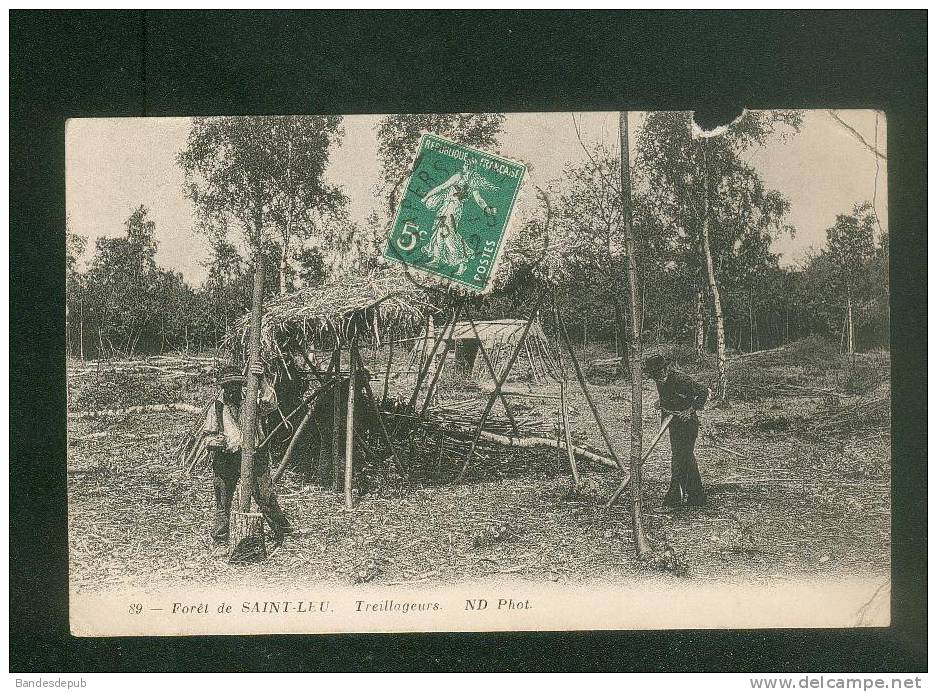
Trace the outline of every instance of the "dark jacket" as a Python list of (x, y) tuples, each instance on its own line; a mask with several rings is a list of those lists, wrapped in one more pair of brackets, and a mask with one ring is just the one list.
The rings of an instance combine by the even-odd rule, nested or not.
[(692, 407), (696, 418), (695, 411), (703, 408), (709, 396), (709, 389), (688, 375), (675, 369), (671, 369), (666, 380), (657, 383), (657, 387), (663, 416), (667, 415), (667, 412), (682, 411)]

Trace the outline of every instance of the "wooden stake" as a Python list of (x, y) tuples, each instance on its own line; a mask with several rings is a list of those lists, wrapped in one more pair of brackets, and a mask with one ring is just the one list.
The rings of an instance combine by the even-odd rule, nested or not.
[(315, 409), (313, 404), (307, 400), (308, 406), (308, 411), (299, 424), (294, 432), (280, 463), (273, 473), (272, 482), (275, 483), (281, 478), (291, 459), (299, 439), (307, 426), (314, 416)]
[(383, 388), (382, 402), (387, 400), (389, 384), (389, 377), (393, 361), (394, 353), (395, 333), (393, 330), (390, 335), (389, 350), (389, 355), (385, 372)]
[(447, 326), (449, 330), (449, 337), (444, 339), (444, 349), (435, 369), (433, 376), (430, 382), (426, 398), (421, 408), (419, 415), (420, 419), (424, 416), (432, 398), (439, 377), (445, 365), (446, 358), (454, 341), (454, 333), (457, 321), (463, 305), (459, 304), (454, 309), (451, 323), (444, 326), (441, 335), (445, 335)]
[[(364, 385), (367, 397), (378, 420), (383, 440), (390, 450), (393, 460), (399, 472), (409, 478), (411, 473), (397, 453), (397, 450), (389, 433), (384, 416), (375, 398), (369, 381), (365, 378)], [(358, 366), (363, 370), (364, 366), (360, 358), (360, 354), (356, 354)]]
[(567, 452), (575, 484), (577, 488), (580, 486), (581, 481), (572, 444), (571, 433), (569, 425), (568, 408), (568, 403), (566, 395), (566, 382), (561, 379), (560, 386), (560, 398), (562, 422)]
[(602, 436), (609, 449), (609, 453), (622, 471), (626, 470), (614, 447), (596, 406), (592, 398), (587, 384), (565, 327), (559, 316), (555, 303), (553, 307), (554, 317), (557, 323), (557, 330), (560, 334), (572, 361), (577, 380), (585, 397)]
[(354, 445), (354, 427), (356, 383), (356, 370), (357, 340), (353, 338), (350, 346), (349, 363), (349, 373), (348, 400), (346, 410), (345, 466), (344, 479), (345, 509), (349, 510), (353, 509), (352, 481), (353, 473)]
[(332, 357), (332, 364), (334, 365), (336, 388), (334, 396), (332, 428), (332, 443), (331, 447), (333, 471), (333, 490), (337, 491), (342, 488), (343, 476), (343, 470), (341, 449), (342, 439), (342, 430), (341, 423), (344, 418), (344, 411), (342, 401), (342, 393), (340, 387), (340, 365), (341, 353), (337, 346)]
[[(282, 420), (275, 426), (271, 430), (258, 445), (258, 449), (266, 447), (276, 432), (285, 425), (287, 425), (289, 420), (305, 406), (307, 406), (322, 392), (321, 388), (314, 393), (308, 396), (291, 412), (285, 416), (281, 415)], [(295, 429), (292, 435), (295, 436)]]
[(439, 345), (441, 342), (446, 331), (444, 327), (440, 332), (439, 336), (434, 339), (433, 345), (428, 357), (424, 358), (425, 362), (420, 364), (417, 378), (409, 404), (409, 410), (415, 410), (416, 402), (424, 379), (428, 371)]

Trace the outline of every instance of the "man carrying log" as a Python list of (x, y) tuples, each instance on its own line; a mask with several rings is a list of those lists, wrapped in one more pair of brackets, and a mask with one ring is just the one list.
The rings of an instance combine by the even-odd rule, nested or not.
[[(221, 390), (213, 405), (208, 408), (202, 430), (207, 437), (206, 445), (214, 475), (215, 513), (211, 534), (216, 546), (215, 551), (221, 555), (228, 540), (231, 503), (240, 476), (242, 435), (241, 408), (245, 379), (236, 366), (225, 366), (220, 369), (217, 380)], [(255, 498), (264, 516), (278, 539), (292, 531), (292, 527), (282, 511), (274, 494), (268, 464), (258, 464), (255, 468)], [(257, 362), (254, 373), (261, 377), (258, 398), (259, 412), (263, 415), (271, 412), (277, 408), (276, 393), (264, 375), (263, 365)]]
[(672, 474), (670, 486), (662, 502), (663, 508), (675, 508), (681, 506), (705, 506), (706, 498), (694, 452), (699, 426), (698, 411), (702, 409), (709, 396), (709, 389), (688, 375), (673, 368), (662, 355), (655, 355), (645, 360), (644, 371), (655, 381), (658, 392), (662, 421), (669, 415), (673, 416), (669, 429), (672, 452)]

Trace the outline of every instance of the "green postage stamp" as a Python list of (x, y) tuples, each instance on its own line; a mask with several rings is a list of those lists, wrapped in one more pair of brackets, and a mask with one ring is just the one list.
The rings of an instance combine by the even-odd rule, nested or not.
[(405, 264), (416, 271), (437, 276), (449, 282), (479, 293), (489, 290), (499, 257), (504, 247), (509, 222), (526, 170), (524, 165), (429, 134), (422, 137), (412, 171), (384, 252), (387, 259)]

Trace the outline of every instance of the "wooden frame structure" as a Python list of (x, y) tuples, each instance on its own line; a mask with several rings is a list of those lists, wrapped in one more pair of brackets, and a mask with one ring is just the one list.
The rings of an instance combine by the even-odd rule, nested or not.
[[(504, 371), (518, 341), (523, 341), (523, 349), (518, 359), (526, 365), (534, 382), (551, 379), (550, 370), (552, 363), (546, 344), (546, 337), (537, 318), (521, 340), (521, 335), (525, 329), (526, 320), (509, 318), (485, 320), (463, 318), (452, 325), (448, 333), (443, 331), (447, 357), (451, 359), (453, 365), (460, 365), (466, 378), (476, 381), (489, 379), (495, 381)], [(430, 319), (423, 334), (419, 337), (409, 353), (408, 367), (418, 367), (425, 360), (429, 346), (437, 339), (435, 324)]]
[[(381, 408), (386, 399), (399, 333), (418, 334), (409, 358), (419, 349), (415, 381), (407, 403), (410, 419), (425, 420), (450, 351), (456, 346), (455, 333), (476, 335), (478, 343), (475, 367), (494, 383), (477, 422), (469, 428), (453, 422), (462, 439), (471, 442), (453, 483), (464, 480), (481, 441), (505, 447), (556, 449), (558, 454), (565, 451), (575, 485), (581, 485), (580, 462), (589, 462), (621, 470), (624, 479), (608, 503), (609, 507), (627, 486), (630, 474), (613, 443), (593, 396), (564, 324), (555, 305), (548, 303), (547, 313), (554, 329), (556, 349), (551, 349), (539, 323), (546, 291), (534, 297), (525, 319), (510, 322), (523, 324), (515, 333), (508, 351), (492, 355), (480, 334), (479, 323), (466, 312), (467, 299), (454, 299), (439, 330), (434, 323), (440, 312), (408, 296), (394, 308), (406, 316), (402, 323), (379, 313), (381, 307), (402, 296), (385, 285), (352, 302), (345, 292), (337, 310), (320, 316), (323, 298), (304, 310), (294, 304), (305, 296), (293, 296), (288, 306), (272, 300), (265, 325), (265, 350), (269, 361), (280, 362), (287, 377), (295, 376), (297, 361), (315, 383), (314, 391), (306, 392), (289, 413), (280, 412), (279, 421), (263, 434), (257, 448), (271, 461), (273, 482), (280, 480), (293, 461), (304, 435), (315, 422), (319, 399), (330, 394), (334, 399), (330, 430), (320, 430), (319, 435), (330, 435), (333, 488), (343, 490), (345, 508), (353, 508), (354, 461), (356, 452), (371, 453), (358, 427), (362, 410), (371, 415), (387, 455), (381, 461), (409, 480), (412, 475), (394, 438), (396, 427)], [(556, 439), (521, 432), (511, 401), (512, 397), (542, 396), (504, 389), (520, 358), (533, 359), (527, 337), (535, 328), (541, 336), (534, 342), (543, 375), (559, 385), (559, 433)], [(569, 401), (573, 379), (584, 396), (608, 451), (604, 453), (573, 445), (569, 413)], [(390, 346), (385, 369), (375, 381), (384, 381), (380, 400), (376, 397), (369, 378), (360, 377), (366, 368), (360, 350), (363, 342), (380, 345), (382, 341)], [(486, 426), (495, 403), (501, 401), (511, 433)], [(328, 366), (325, 370), (312, 361), (307, 347), (311, 343), (330, 354)], [(190, 470), (196, 465), (198, 444), (188, 445), (185, 463)], [(280, 459), (274, 459), (270, 451), (275, 438), (287, 443)]]

